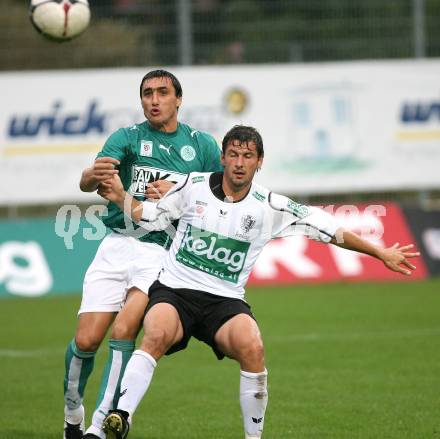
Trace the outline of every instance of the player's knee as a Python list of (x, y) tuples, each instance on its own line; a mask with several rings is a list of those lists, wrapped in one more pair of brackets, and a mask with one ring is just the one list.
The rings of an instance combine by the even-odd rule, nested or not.
[(96, 334), (81, 332), (76, 335), (75, 340), (76, 345), (78, 349), (84, 352), (96, 352), (98, 349), (102, 341)]
[(251, 364), (255, 365), (259, 365), (264, 364), (264, 347), (262, 342), (260, 338), (255, 338), (250, 341), (241, 347), (239, 351), (239, 358), (241, 363)]
[(141, 345), (141, 349), (146, 351), (153, 355), (163, 355), (169, 348), (172, 342), (172, 338), (166, 329), (162, 328), (155, 328), (147, 330), (144, 335)]
[(118, 340), (135, 340), (140, 328), (140, 322), (134, 325), (132, 321), (120, 320), (116, 319), (113, 325), (111, 333), (111, 338)]

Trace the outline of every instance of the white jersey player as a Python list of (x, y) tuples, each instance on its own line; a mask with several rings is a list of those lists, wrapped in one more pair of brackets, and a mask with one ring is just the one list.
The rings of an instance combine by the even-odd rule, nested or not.
[(168, 228), (173, 220), (179, 219), (178, 228), (168, 255), (163, 263), (159, 278), (160, 282), (172, 288), (185, 288), (204, 291), (216, 295), (240, 299), (244, 299), (244, 288), (258, 256), (267, 242), (275, 238), (298, 234), (304, 234), (313, 239), (327, 243), (332, 239), (338, 227), (334, 218), (323, 210), (298, 204), (286, 197), (276, 194), (253, 182), (245, 198), (237, 202), (230, 202), (221, 189), (223, 173), (191, 173), (183, 183), (177, 185), (157, 204), (150, 202), (144, 202), (140, 225), (150, 231)]
[[(139, 349), (134, 352), (128, 364), (121, 383), (121, 394), (117, 410), (110, 411), (103, 424), (108, 439), (123, 439), (127, 436), (132, 416), (148, 388), (158, 360), (164, 355), (184, 349), (192, 336), (210, 345), (219, 359), (227, 356), (240, 362), (240, 401), (246, 439), (261, 438), (268, 397), (263, 345), (258, 326), (249, 306), (244, 299), (244, 287), (256, 260), (266, 243), (274, 238), (296, 234), (302, 234), (325, 243), (330, 243), (371, 255), (381, 260), (392, 270), (407, 274), (415, 267), (406, 259), (419, 254), (406, 252), (413, 246), (381, 248), (338, 226), (330, 215), (318, 209), (298, 204), (286, 197), (275, 194), (253, 182), (254, 173), (261, 167), (263, 158), (263, 144), (260, 134), (252, 127), (236, 126), (225, 135), (222, 146), (223, 173), (191, 173), (184, 182), (177, 185), (157, 204), (137, 201), (125, 193), (117, 177), (113, 179), (112, 188), (101, 191), (101, 195), (114, 202), (146, 230), (167, 230), (174, 238), (172, 246), (164, 262), (158, 279), (150, 289), (150, 299), (144, 320), (144, 335)], [(177, 232), (170, 224), (179, 218)]]

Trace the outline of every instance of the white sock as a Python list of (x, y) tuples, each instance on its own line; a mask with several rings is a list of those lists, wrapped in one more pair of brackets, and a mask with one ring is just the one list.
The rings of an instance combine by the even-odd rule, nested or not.
[(264, 417), (268, 400), (267, 383), (267, 371), (266, 368), (263, 372), (257, 373), (253, 373), (244, 371), (240, 371), (240, 402), (246, 438), (253, 439), (257, 439), (261, 437), (263, 431), (264, 421)]
[(130, 416), (130, 422), (132, 416), (147, 390), (149, 386), (157, 363), (151, 355), (141, 350), (135, 350), (127, 365), (120, 387), (121, 393), (117, 408), (128, 412)]
[(78, 408), (72, 409), (65, 406), (64, 410), (65, 420), (70, 424), (74, 424), (74, 425), (83, 423), (84, 417), (84, 406), (80, 405)]

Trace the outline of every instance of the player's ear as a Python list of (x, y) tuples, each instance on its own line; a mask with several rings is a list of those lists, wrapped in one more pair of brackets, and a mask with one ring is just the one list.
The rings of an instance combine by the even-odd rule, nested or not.
[(257, 168), (257, 172), (259, 172), (261, 170), (263, 162), (263, 157), (261, 156), (258, 160)]
[(221, 154), (221, 163), (224, 167), (225, 165), (225, 157), (223, 151)]
[(178, 111), (180, 107), (182, 102), (182, 97), (179, 97), (177, 98), (177, 102), (176, 105)]

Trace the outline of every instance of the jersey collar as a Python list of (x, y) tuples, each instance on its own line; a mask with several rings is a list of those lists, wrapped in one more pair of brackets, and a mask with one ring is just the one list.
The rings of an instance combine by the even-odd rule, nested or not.
[[(215, 197), (224, 202), (227, 201), (229, 202), (226, 195), (223, 190), (222, 185), (223, 176), (223, 172), (215, 172), (210, 175), (209, 181), (209, 185), (212, 192)], [(241, 199), (232, 201), (233, 203), (237, 203), (245, 199), (249, 193), (252, 183), (248, 191)]]

